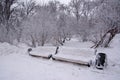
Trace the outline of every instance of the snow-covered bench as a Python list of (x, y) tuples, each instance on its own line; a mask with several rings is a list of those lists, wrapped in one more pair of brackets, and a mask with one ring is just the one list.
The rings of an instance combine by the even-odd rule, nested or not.
[(57, 47), (36, 47), (38, 48), (33, 48), (32, 51), (29, 52), (29, 55), (36, 57), (41, 57), (49, 59), (51, 56), (52, 58), (52, 54), (55, 54), (56, 48)]
[(57, 54), (52, 56), (53, 60), (57, 60), (62, 61), (73, 63), (85, 65), (89, 65), (90, 60), (92, 60), (95, 55), (94, 54), (94, 49), (86, 48), (81, 49), (79, 48), (74, 48), (66, 47), (63, 47), (59, 48), (59, 49)]

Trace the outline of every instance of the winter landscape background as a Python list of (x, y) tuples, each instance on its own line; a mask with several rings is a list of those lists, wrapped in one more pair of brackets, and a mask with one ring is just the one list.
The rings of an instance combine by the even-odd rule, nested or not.
[[(37, 1), (31, 0), (0, 0), (0, 80), (60, 80), (89, 80), (120, 80), (120, 54), (119, 50), (120, 46), (120, 0), (71, 0), (66, 3), (58, 0), (48, 0), (42, 1), (35, 0)], [(72, 49), (81, 49), (81, 48), (97, 50), (97, 53), (102, 52), (107, 54), (108, 58), (108, 66), (103, 70), (99, 70), (93, 67), (89, 67), (75, 64), (68, 63), (50, 60), (48, 60), (41, 58), (32, 57), (27, 53), (28, 48), (36, 49), (41, 47), (45, 48), (46, 47), (56, 47), (58, 46), (66, 48), (70, 47)], [(43, 51), (36, 51), (37, 54)], [(46, 51), (47, 53), (47, 48)]]

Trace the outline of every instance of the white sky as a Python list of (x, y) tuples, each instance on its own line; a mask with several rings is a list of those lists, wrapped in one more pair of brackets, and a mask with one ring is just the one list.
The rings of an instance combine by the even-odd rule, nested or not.
[[(70, 0), (56, 0), (58, 1), (62, 2), (60, 3), (68, 4), (69, 1), (70, 3)], [(34, 0), (37, 2), (44, 3), (46, 3), (51, 0)]]

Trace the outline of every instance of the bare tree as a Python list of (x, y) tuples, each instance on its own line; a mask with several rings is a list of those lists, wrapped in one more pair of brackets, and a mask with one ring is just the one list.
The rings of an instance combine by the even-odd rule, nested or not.
[[(109, 44), (116, 34), (119, 33), (120, 21), (119, 11), (117, 10), (120, 10), (120, 4), (119, 6), (120, 2), (119, 0), (114, 0), (116, 1), (112, 0), (108, 0), (104, 1), (98, 8), (98, 12), (97, 15), (99, 15), (98, 18), (99, 16), (99, 21), (105, 24), (104, 25), (103, 28), (104, 26), (104, 32), (101, 38), (93, 47), (97, 48), (98, 47), (100, 46), (107, 47), (109, 46)], [(107, 40), (105, 39), (108, 38)]]
[(25, 28), (23, 32), (24, 32), (23, 35), (24, 39), (25, 37), (25, 42), (28, 38), (30, 40), (27, 41), (28, 43), (31, 42), (32, 46), (35, 47), (38, 45), (39, 46), (44, 46), (44, 44), (45, 44), (50, 40), (52, 36), (52, 33), (54, 30), (53, 31), (54, 23), (50, 14), (49, 13), (49, 12), (46, 8), (46, 6), (41, 6), (37, 11), (35, 15), (30, 18), (29, 19), (28, 21), (23, 24), (24, 28)]
[(0, 10), (1, 8), (0, 15), (0, 20), (1, 24), (0, 22), (1, 28), (0, 26), (1, 30), (1, 31), (3, 35), (1, 36), (2, 38), (0, 39), (4, 39), (0, 41), (4, 41), (3, 40), (10, 43), (11, 43), (10, 36), (9, 36), (11, 32), (12, 29), (13, 31), (14, 27), (13, 28), (12, 23), (11, 20), (12, 22), (12, 17), (11, 17), (14, 10), (14, 8), (12, 8), (13, 4), (17, 1), (15, 0), (1, 0), (0, 3)]
[(72, 12), (72, 14), (73, 12), (76, 18), (77, 22), (79, 22), (80, 17), (82, 13), (81, 9), (82, 11), (82, 8), (83, 0), (71, 0), (70, 5)]
[(18, 13), (16, 17), (18, 18), (16, 18), (18, 22), (18, 25), (16, 26), (19, 26), (17, 32), (18, 32), (17, 39), (19, 43), (22, 35), (23, 28), (24, 29), (21, 24), (26, 20), (33, 15), (34, 15), (36, 6), (37, 6), (33, 0), (28, 0), (30, 1), (26, 0), (25, 2), (20, 2), (17, 4), (20, 6), (16, 9), (15, 13)]
[(79, 0), (72, 0), (70, 3), (71, 10), (76, 19), (74, 26), (74, 27), (76, 34), (80, 36), (83, 42), (89, 40), (87, 39), (90, 33), (90, 29), (93, 24), (92, 23), (93, 9), (94, 11), (95, 6), (94, 5), (94, 1)]

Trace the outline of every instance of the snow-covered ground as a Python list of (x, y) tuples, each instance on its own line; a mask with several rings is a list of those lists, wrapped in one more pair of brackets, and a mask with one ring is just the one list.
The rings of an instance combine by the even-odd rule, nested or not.
[[(108, 58), (108, 66), (106, 69), (102, 70), (98, 70), (92, 67), (90, 67), (74, 64), (64, 62), (54, 61), (51, 59), (49, 60), (41, 58), (37, 58), (29, 56), (27, 52), (28, 46), (21, 44), (17, 46), (14, 46), (7, 43), (0, 43), (0, 80), (120, 80), (120, 50), (119, 52), (120, 46), (120, 34), (115, 37), (115, 38), (112, 42), (110, 48), (100, 48), (99, 47), (98, 52), (104, 52), (107, 54)], [(70, 41), (66, 42), (66, 45), (65, 43), (64, 47), (83, 48), (88, 48), (93, 45), (90, 42), (82, 43), (76, 40), (77, 39), (73, 39)]]

